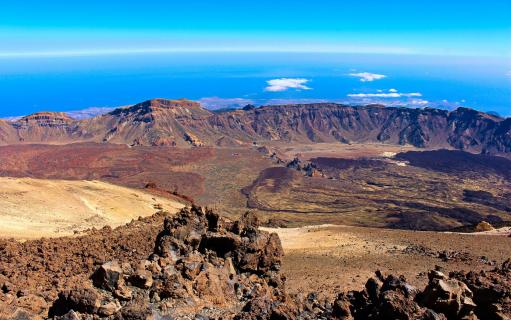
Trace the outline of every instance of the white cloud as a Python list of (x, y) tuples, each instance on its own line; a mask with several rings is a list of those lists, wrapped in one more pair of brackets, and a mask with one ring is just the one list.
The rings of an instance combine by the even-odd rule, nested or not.
[(417, 92), (413, 93), (405, 93), (393, 92), (389, 92), (387, 93), (366, 93), (352, 94), (348, 94), (348, 97), (355, 98), (393, 98), (412, 97), (421, 97), (422, 95), (423, 94)]
[(423, 106), (431, 103), (427, 100), (421, 99), (410, 99), (412, 100), (408, 101), (408, 104), (413, 105)]
[(363, 72), (359, 73), (350, 73), (349, 75), (354, 77), (358, 77), (359, 78), (361, 82), (371, 82), (373, 81), (382, 79), (386, 77), (386, 75), (372, 73), (366, 72)]
[(333, 103), (340, 102), (339, 100), (331, 99), (330, 100), (324, 99), (317, 99), (303, 98), (299, 98), (297, 99), (269, 99), (265, 100), (260, 104), (267, 105), (279, 105), (298, 104), (302, 104), (321, 103)]
[(348, 102), (350, 104), (379, 104), (387, 106), (403, 106), (421, 108), (428, 106), (435, 107), (445, 106), (445, 103), (440, 102), (433, 102), (421, 98), (422, 94), (418, 92), (400, 92), (396, 89), (392, 88), (387, 90), (377, 90), (373, 93), (355, 93), (346, 95), (350, 98)]
[(281, 78), (277, 79), (268, 80), (267, 83), (268, 86), (265, 89), (265, 91), (274, 92), (280, 92), (285, 91), (289, 89), (306, 90), (310, 90), (313, 89), (305, 85), (310, 81), (309, 79), (299, 78)]
[(71, 118), (79, 120), (84, 119), (91, 118), (100, 115), (102, 115), (114, 110), (116, 108), (110, 107), (92, 107), (81, 110), (75, 110), (66, 112)]

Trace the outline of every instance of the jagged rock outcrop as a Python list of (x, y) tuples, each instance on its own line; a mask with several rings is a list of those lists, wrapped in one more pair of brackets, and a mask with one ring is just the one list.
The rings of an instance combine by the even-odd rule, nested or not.
[(475, 312), (480, 319), (511, 319), (511, 260), (509, 259), (500, 266), (491, 272), (481, 271), (479, 272), (471, 271), (467, 273), (463, 272), (454, 272), (450, 274), (450, 277), (463, 282), (473, 294), (473, 301), (475, 304)]
[[(6, 144), (43, 142), (56, 143), (83, 142), (105, 142), (135, 145), (174, 145), (179, 146), (196, 145), (230, 145), (251, 144), (255, 141), (278, 141), (307, 143), (328, 142), (351, 143), (375, 142), (435, 148), (454, 148), (478, 153), (499, 154), (511, 154), (511, 119), (505, 119), (467, 108), (459, 108), (452, 112), (431, 108), (420, 109), (388, 107), (378, 105), (352, 106), (329, 103), (251, 107), (219, 113), (214, 113), (202, 108), (199, 103), (187, 100), (152, 99), (132, 106), (117, 109), (107, 114), (84, 120), (73, 121), (58, 113), (32, 115), (11, 123), (0, 123), (0, 143)], [(35, 129), (43, 126), (45, 130)]]
[(192, 146), (197, 147), (204, 146), (204, 144), (199, 138), (192, 134), (187, 132), (185, 132), (184, 135), (184, 140), (191, 144)]
[(289, 168), (295, 169), (295, 170), (303, 172), (305, 176), (312, 177), (324, 177), (324, 175), (315, 163), (310, 162), (302, 163), (302, 161), (298, 158), (294, 158), (293, 160), (287, 163), (286, 167)]
[(326, 318), (347, 319), (427, 319), (435, 320), (472, 319), (509, 319), (511, 315), (510, 303), (511, 285), (511, 272), (509, 259), (501, 267), (489, 272), (472, 273), (454, 272), (447, 275), (435, 270), (429, 272), (429, 284), (421, 291), (408, 284), (405, 278), (391, 275), (385, 276), (376, 271), (376, 277), (369, 278), (363, 291), (352, 291), (340, 294), (332, 304), (331, 313), (320, 314)]
[(257, 230), (257, 220), (249, 214), (244, 215), (241, 220), (234, 222), (223, 219), (211, 211), (195, 207), (181, 211), (176, 217), (166, 219), (163, 230), (156, 239), (154, 254), (136, 265), (126, 264), (121, 265), (115, 261), (104, 263), (91, 277), (93, 287), (62, 292), (50, 310), (50, 316), (65, 320), (73, 312), (80, 318), (90, 316), (121, 319), (145, 319), (152, 316), (163, 315), (181, 318), (191, 317), (196, 314), (206, 317), (234, 317), (237, 313), (241, 319), (254, 319), (250, 316), (257, 304), (263, 304), (269, 316), (275, 312), (288, 312), (287, 297), (284, 287), (284, 278), (278, 273), (283, 252), (278, 235)]

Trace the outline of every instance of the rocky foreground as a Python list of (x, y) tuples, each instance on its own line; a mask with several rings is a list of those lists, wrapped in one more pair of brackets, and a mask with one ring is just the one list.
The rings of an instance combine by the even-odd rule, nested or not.
[[(193, 207), (183, 210), (175, 216), (165, 218), (164, 227), (157, 237), (153, 253), (147, 259), (122, 263), (111, 261), (104, 263), (90, 275), (90, 280), (60, 292), (48, 308), (33, 312), (34, 308), (17, 308), (9, 314), (0, 312), (0, 318), (11, 319), (38, 319), (42, 318), (59, 319), (509, 319), (511, 315), (511, 262), (509, 261), (489, 272), (455, 272), (448, 275), (436, 270), (429, 271), (429, 284), (422, 290), (412, 287), (404, 278), (376, 272), (361, 291), (340, 292), (334, 299), (321, 298), (317, 293), (289, 294), (286, 290), (285, 279), (279, 271), (283, 252), (278, 235), (258, 230), (257, 218), (247, 213), (238, 221), (229, 221), (209, 210)], [(15, 284), (1, 283), (0, 301), (26, 300), (34, 301), (23, 289), (15, 289)]]

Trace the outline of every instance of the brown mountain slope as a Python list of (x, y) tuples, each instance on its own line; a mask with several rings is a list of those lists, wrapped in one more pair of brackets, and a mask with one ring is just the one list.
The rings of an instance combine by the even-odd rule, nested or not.
[(16, 131), (10, 123), (4, 120), (0, 119), (0, 145), (4, 145), (10, 143), (8, 142), (12, 142), (13, 139), (16, 140), (15, 138), (17, 135)]
[(99, 180), (134, 188), (143, 188), (148, 183), (154, 183), (159, 188), (170, 191), (176, 191), (191, 197), (195, 197), (204, 191), (203, 181), (204, 177), (190, 168), (199, 163), (208, 163), (214, 155), (214, 150), (210, 148), (139, 147), (131, 148), (125, 145), (83, 143), (85, 144), (55, 145), (13, 145), (0, 147), (0, 177), (28, 177), (42, 179)]
[(74, 124), (74, 120), (62, 112), (41, 112), (23, 117), (12, 124), (17, 133), (18, 141), (39, 141), (37, 140), (46, 141), (56, 141), (68, 139), (68, 133)]
[(6, 126), (0, 133), (0, 143), (8, 144), (21, 143), (61, 143), (90, 141), (117, 143), (133, 145), (213, 145), (250, 143), (254, 141), (277, 141), (306, 143), (329, 142), (376, 142), (434, 148), (453, 148), (475, 152), (502, 154), (511, 153), (511, 118), (506, 120), (467, 108), (460, 108), (452, 112), (430, 108), (419, 109), (386, 107), (377, 105), (351, 106), (327, 103), (317, 104), (269, 106), (219, 113), (213, 113), (201, 107), (198, 103), (183, 99), (179, 100), (153, 99), (128, 107), (116, 109), (108, 114), (81, 121), (74, 121), (58, 113), (30, 116)]
[(199, 103), (183, 99), (179, 100), (153, 99), (129, 107), (117, 109), (105, 115), (82, 121), (79, 125), (80, 131), (82, 135), (91, 137), (96, 142), (126, 143), (132, 145), (184, 145), (188, 143), (198, 145), (202, 144), (193, 133), (195, 128), (207, 125), (206, 119), (211, 116), (210, 112), (202, 108)]

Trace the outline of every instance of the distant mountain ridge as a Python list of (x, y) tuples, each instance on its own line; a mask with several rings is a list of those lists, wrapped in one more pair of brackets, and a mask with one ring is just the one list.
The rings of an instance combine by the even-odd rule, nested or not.
[(418, 109), (391, 107), (377, 105), (355, 106), (327, 103), (266, 106), (215, 113), (205, 109), (199, 103), (185, 99), (176, 100), (152, 99), (132, 106), (119, 108), (106, 114), (83, 120), (74, 120), (64, 113), (54, 112), (35, 113), (15, 121), (0, 121), (0, 144), (39, 143), (61, 144), (79, 142), (115, 143), (134, 145), (153, 145), (195, 146), (210, 145), (232, 146), (251, 143), (255, 141), (276, 141), (306, 143), (333, 142), (348, 143), (355, 142), (362, 143), (366, 142), (396, 144), (407, 144), (423, 148), (452, 148), (480, 153), (505, 154), (511, 153), (511, 118), (504, 119), (497, 116), (466, 108), (449, 111), (431, 108)]

